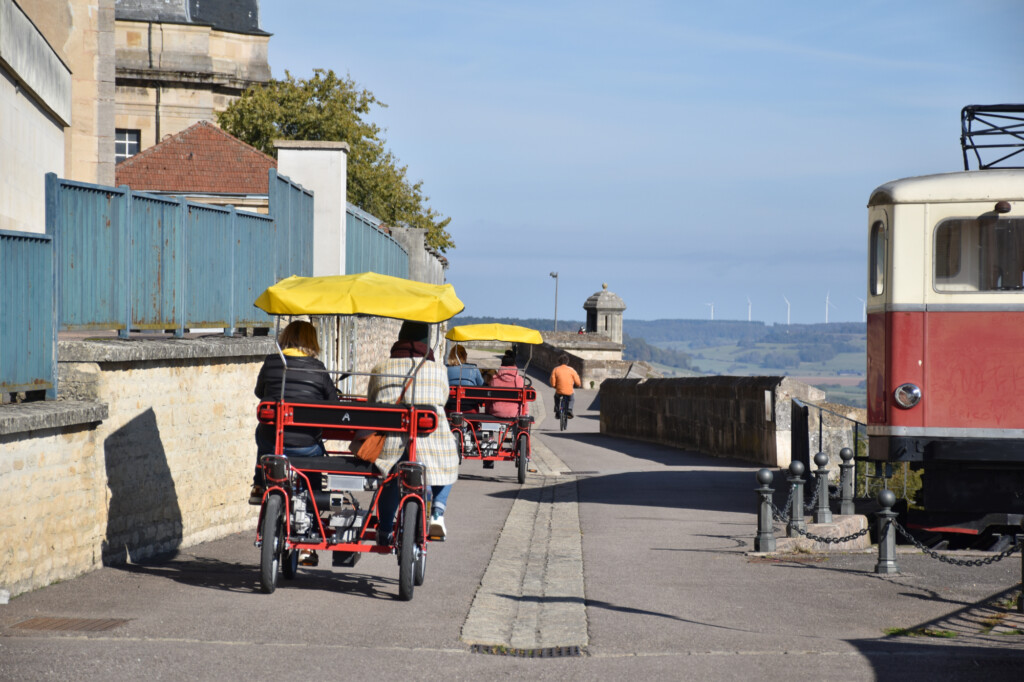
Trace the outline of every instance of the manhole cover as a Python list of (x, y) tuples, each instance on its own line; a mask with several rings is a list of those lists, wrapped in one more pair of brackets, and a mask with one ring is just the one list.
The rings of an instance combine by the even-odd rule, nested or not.
[(533, 658), (578, 657), (582, 655), (581, 647), (577, 645), (528, 649), (521, 649), (498, 645), (480, 645), (471, 645), (471, 652), (503, 656)]
[(128, 619), (116, 619), (112, 618), (102, 619), (70, 618), (44, 617), (36, 617), (16, 624), (12, 628), (19, 629), (41, 631), (88, 631), (95, 632), (111, 630), (128, 622)]

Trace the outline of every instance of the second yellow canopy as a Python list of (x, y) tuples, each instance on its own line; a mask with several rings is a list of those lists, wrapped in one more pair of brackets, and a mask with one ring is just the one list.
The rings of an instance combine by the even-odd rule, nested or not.
[(497, 323), (486, 323), (482, 324), (464, 325), (452, 327), (446, 335), (447, 339), (458, 342), (475, 341), (500, 341), (514, 343), (539, 344), (544, 341), (539, 331), (517, 325)]

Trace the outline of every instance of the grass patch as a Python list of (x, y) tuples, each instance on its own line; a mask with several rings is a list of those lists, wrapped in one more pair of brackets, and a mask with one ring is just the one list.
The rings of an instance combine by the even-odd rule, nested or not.
[(888, 628), (883, 631), (887, 636), (894, 637), (904, 636), (907, 637), (926, 637), (951, 639), (957, 637), (957, 633), (951, 631), (928, 628)]

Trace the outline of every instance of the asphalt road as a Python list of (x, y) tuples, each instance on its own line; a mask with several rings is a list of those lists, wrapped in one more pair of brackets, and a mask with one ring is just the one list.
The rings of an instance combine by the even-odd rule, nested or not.
[[(0, 679), (5, 680), (242, 680), (368, 677), (379, 679), (747, 679), (796, 680), (955, 679), (1018, 680), (1024, 677), (1024, 620), (1002, 603), (1016, 594), (1021, 574), (1020, 555), (984, 568), (953, 568), (916, 553), (900, 553), (898, 576), (874, 575), (875, 554), (751, 555), (755, 525), (755, 466), (600, 435), (594, 392), (584, 390), (577, 399), (577, 416), (563, 434), (549, 417), (535, 427), (538, 470), (521, 490), (510, 463), (486, 471), (477, 463), (465, 463), (446, 515), (451, 539), (430, 547), (426, 581), (410, 603), (397, 601), (397, 565), (393, 557), (367, 556), (353, 569), (311, 568), (270, 595), (260, 593), (254, 531), (193, 547), (160, 562), (108, 568), (13, 599), (0, 607)], [(31, 630), (25, 625), (43, 616), (72, 628), (105, 619), (106, 630)], [(531, 659), (494, 653), (508, 650), (542, 656)], [(899, 627), (923, 636), (887, 635)]]

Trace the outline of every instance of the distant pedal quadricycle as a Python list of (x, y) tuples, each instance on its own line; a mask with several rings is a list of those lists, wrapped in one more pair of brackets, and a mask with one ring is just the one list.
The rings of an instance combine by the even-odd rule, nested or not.
[[(516, 385), (451, 386), (448, 418), (456, 438), (461, 460), (480, 460), (486, 462), (515, 462), (517, 470), (517, 479), (520, 484), (525, 483), (531, 454), (531, 429), (534, 419), (529, 413), (529, 403), (536, 400), (536, 392), (525, 372), (525, 368), (516, 371)], [(451, 328), (445, 338), (457, 342), (492, 341), (530, 345), (537, 344), (542, 342), (541, 334), (535, 330), (515, 325), (492, 323), (460, 326)]]
[[(416, 437), (434, 432), (444, 420), (432, 406), (398, 403), (372, 403), (360, 396), (344, 396), (341, 401), (299, 402), (284, 400), (287, 362), (280, 400), (265, 400), (258, 405), (257, 420), (273, 428), (275, 436), (274, 454), (262, 455), (259, 465), (265, 481), (256, 543), (260, 550), (260, 580), (262, 592), (273, 593), (280, 573), (286, 578), (295, 578), (300, 550), (332, 550), (336, 566), (353, 566), (363, 553), (397, 554), (399, 569), (399, 597), (404, 600), (412, 599), (414, 587), (423, 584), (426, 569), (428, 488), (423, 463), (416, 461)], [(273, 315), (372, 315), (430, 323), (442, 322), (464, 308), (450, 285), (431, 285), (373, 273), (326, 277), (290, 277), (267, 289), (254, 304)], [(405, 456), (386, 476), (348, 451), (328, 451), (328, 456), (297, 457), (284, 455), (283, 435), (286, 428), (321, 428), (324, 441), (353, 441), (363, 431), (403, 436), (408, 444)], [(380, 494), (388, 485), (397, 485), (400, 498), (392, 535), (378, 538)], [(372, 496), (364, 507), (357, 498), (359, 494)], [(414, 389), (415, 372), (406, 379)]]

